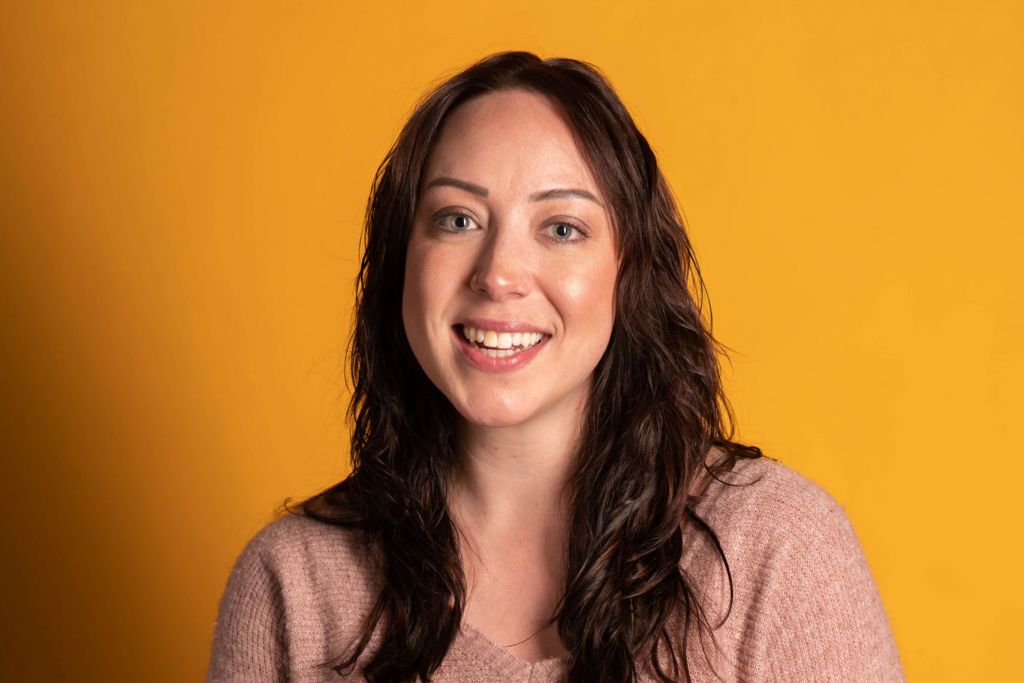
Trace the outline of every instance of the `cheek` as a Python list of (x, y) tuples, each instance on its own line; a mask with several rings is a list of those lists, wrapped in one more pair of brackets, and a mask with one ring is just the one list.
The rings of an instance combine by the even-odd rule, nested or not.
[(432, 271), (425, 250), (418, 250), (412, 245), (407, 253), (402, 292), (401, 311), (404, 332), (410, 348), (420, 367), (433, 383), (437, 384), (436, 358), (431, 348), (429, 330), (429, 322), (433, 316), (434, 297), (430, 275)]
[(411, 342), (420, 337), (423, 326), (424, 313), (429, 303), (426, 299), (426, 294), (430, 291), (429, 283), (425, 281), (425, 272), (423, 254), (411, 248), (407, 255), (402, 295), (402, 308), (403, 322)]
[(453, 265), (441, 251), (413, 244), (407, 254), (402, 297), (402, 310), (406, 328), (423, 332), (429, 324), (429, 320), (437, 318), (445, 309), (453, 294), (452, 287), (456, 280)]
[(558, 288), (559, 297), (565, 308), (576, 320), (577, 326), (585, 325), (592, 331), (602, 331), (606, 328), (610, 331), (614, 314), (615, 281), (616, 273), (614, 263), (598, 262), (574, 269), (563, 277)]

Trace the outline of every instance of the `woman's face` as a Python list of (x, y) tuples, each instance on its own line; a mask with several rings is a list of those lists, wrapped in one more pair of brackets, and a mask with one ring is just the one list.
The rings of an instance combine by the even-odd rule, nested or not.
[(407, 253), (402, 309), (404, 326), (411, 348), (425, 372), (466, 420), (480, 426), (507, 427), (553, 420), (577, 420), (589, 393), (593, 371), (607, 347), (613, 325), (617, 259), (608, 205), (577, 148), (567, 125), (544, 96), (517, 90), (489, 94), (466, 102), (449, 114), (424, 167)]

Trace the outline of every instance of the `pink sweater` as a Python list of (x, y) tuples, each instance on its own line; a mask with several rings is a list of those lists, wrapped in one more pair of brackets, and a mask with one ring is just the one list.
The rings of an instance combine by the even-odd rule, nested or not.
[[(705, 649), (716, 672), (726, 681), (818, 681), (871, 682), (904, 680), (899, 656), (878, 591), (855, 533), (842, 507), (821, 487), (776, 460), (740, 460), (726, 481), (744, 483), (763, 476), (756, 485), (731, 487), (713, 481), (694, 507), (718, 535), (732, 571), (734, 600), (728, 619), (715, 633), (722, 655), (708, 641)], [(208, 683), (283, 681), (298, 682), (364, 680), (358, 671), (345, 677), (315, 665), (336, 656), (355, 640), (377, 589), (353, 533), (291, 514), (271, 522), (250, 541), (236, 561), (220, 603), (207, 679)], [(566, 659), (553, 658), (532, 663), (522, 660), (465, 623), (433, 679), (436, 683), (549, 682), (565, 680)], [(728, 605), (728, 582), (719, 557), (702, 537), (685, 551), (681, 563), (695, 583), (712, 625), (718, 625)], [(690, 635), (689, 661), (695, 682), (716, 680), (694, 635)], [(379, 626), (360, 662), (376, 649), (380, 634)]]

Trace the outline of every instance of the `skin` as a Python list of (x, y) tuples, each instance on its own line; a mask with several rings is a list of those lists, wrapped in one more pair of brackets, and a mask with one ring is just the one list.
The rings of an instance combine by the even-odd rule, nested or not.
[[(608, 205), (558, 109), (541, 95), (512, 89), (471, 100), (449, 114), (425, 166), (408, 247), (403, 292), (403, 322), (412, 351), (428, 376), (458, 410), (461, 467), (451, 487), (450, 511), (462, 535), (464, 564), (470, 589), (464, 620), (529, 661), (565, 652), (553, 626), (535, 634), (552, 613), (564, 582), (564, 527), (567, 511), (564, 487), (571, 470), (572, 445), (578, 433), (595, 367), (607, 347), (615, 317), (614, 300), (618, 262)], [(469, 317), (530, 322), (552, 336), (527, 366), (505, 373), (488, 373), (470, 364), (452, 333), (452, 325)], [(530, 201), (530, 194), (557, 187), (587, 190), (597, 201), (572, 196)], [(486, 188), (487, 197), (446, 185), (426, 187), (438, 177), (450, 177)], [(567, 221), (583, 229), (558, 227)]]

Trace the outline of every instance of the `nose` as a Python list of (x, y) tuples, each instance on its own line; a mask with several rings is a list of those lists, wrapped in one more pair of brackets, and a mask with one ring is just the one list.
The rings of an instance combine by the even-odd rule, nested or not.
[(526, 296), (530, 290), (530, 279), (527, 258), (528, 249), (517, 238), (513, 230), (492, 227), (479, 252), (470, 281), (471, 290), (494, 300)]

